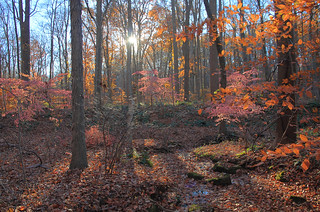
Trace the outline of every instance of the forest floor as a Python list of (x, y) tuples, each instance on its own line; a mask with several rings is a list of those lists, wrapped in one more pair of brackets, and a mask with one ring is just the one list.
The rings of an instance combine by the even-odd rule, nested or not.
[[(227, 126), (232, 136), (223, 137), (218, 134), (214, 121), (206, 118), (205, 114), (199, 115), (196, 107), (189, 105), (163, 106), (136, 109), (131, 130), (133, 152), (126, 154), (123, 150), (120, 160), (116, 162), (113, 174), (106, 174), (105, 165), (105, 148), (103, 144), (89, 145), (88, 150), (88, 168), (84, 170), (69, 171), (71, 156), (71, 111), (48, 111), (31, 122), (24, 124), (22, 136), (23, 147), (24, 175), (21, 167), (18, 144), (18, 131), (14, 124), (14, 116), (1, 117), (0, 136), (0, 211), (195, 211), (320, 211), (320, 168), (315, 165), (304, 173), (300, 167), (301, 159), (291, 155), (261, 162), (260, 150), (251, 151), (241, 137), (236, 126)], [(126, 119), (124, 107), (111, 110), (108, 116), (109, 132), (115, 139), (115, 143), (124, 135), (126, 128), (123, 123)], [(256, 141), (253, 149), (265, 148), (268, 140), (272, 140), (272, 134), (266, 134)], [(86, 111), (86, 121), (88, 128), (95, 124), (92, 112)], [(253, 120), (247, 120), (252, 122), (252, 126), (259, 124)], [(38, 156), (42, 159), (41, 166), (34, 166), (40, 163)], [(216, 180), (225, 177), (226, 181)], [(215, 185), (220, 183), (225, 185)]]

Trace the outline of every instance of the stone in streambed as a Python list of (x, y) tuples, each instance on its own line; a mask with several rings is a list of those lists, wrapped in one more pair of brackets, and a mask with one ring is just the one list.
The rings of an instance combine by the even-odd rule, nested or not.
[(231, 179), (229, 174), (226, 174), (220, 177), (209, 179), (206, 181), (213, 184), (214, 185), (223, 185), (221, 186), (231, 185)]

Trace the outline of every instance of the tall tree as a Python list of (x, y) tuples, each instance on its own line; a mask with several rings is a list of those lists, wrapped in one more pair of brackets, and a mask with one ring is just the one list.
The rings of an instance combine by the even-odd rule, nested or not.
[(83, 75), (82, 52), (82, 24), (81, 13), (82, 9), (81, 0), (70, 0), (71, 24), (71, 45), (72, 51), (71, 55), (72, 63), (72, 124), (72, 157), (70, 165), (70, 169), (83, 169), (88, 166), (86, 149), (85, 134), (84, 102), (83, 81)]
[(51, 80), (54, 76), (54, 37), (56, 26), (56, 16), (58, 5), (58, 4), (57, 0), (55, 0), (51, 2), (51, 11), (49, 11), (50, 23), (50, 66), (49, 77)]
[[(222, 88), (226, 88), (227, 84), (226, 72), (225, 67), (225, 58), (223, 52), (223, 48), (221, 38), (219, 34), (217, 29), (217, 25), (213, 23), (213, 31), (215, 34), (216, 38), (214, 42), (215, 45), (219, 56), (220, 74), (220, 87)], [(214, 23), (215, 19), (211, 10), (208, 0), (204, 0), (204, 2), (206, 10), (208, 16), (211, 20)], [(227, 132), (225, 121), (222, 121), (219, 126), (219, 133), (226, 134)]]
[(128, 0), (128, 16), (127, 37), (127, 65), (127, 76), (126, 74), (127, 80), (127, 96), (128, 98), (132, 97), (132, 58), (132, 44), (130, 41), (130, 39), (132, 35), (133, 30), (132, 21), (132, 7), (131, 0)]
[[(25, 75), (30, 75), (30, 0), (25, 0), (24, 4), (23, 5), (23, 0), (19, 0), (19, 19), (20, 23), (21, 41), (20, 39), (21, 45), (21, 73)], [(20, 77), (24, 80), (28, 80), (28, 77), (24, 76)]]
[(185, 24), (184, 22), (185, 27), (184, 28), (186, 36), (185, 42), (184, 42), (183, 46), (184, 58), (185, 62), (184, 67), (184, 99), (185, 101), (189, 101), (189, 81), (190, 63), (190, 41), (189, 41), (190, 39), (188, 35), (188, 30), (190, 19), (190, 13), (192, 1), (190, 0), (185, 0), (186, 11)]
[[(216, 38), (214, 43), (215, 43), (219, 55), (220, 73), (220, 85), (222, 88), (226, 88), (227, 81), (226, 77), (225, 62), (225, 58), (223, 52), (223, 48), (221, 38), (217, 30), (217, 25), (215, 24), (213, 26), (214, 28), (214, 32), (216, 32)], [(214, 17), (209, 4), (208, 0), (204, 0), (204, 2), (206, 10), (208, 16), (213, 22), (215, 21), (215, 17)]]
[(20, 78), (20, 65), (19, 63), (20, 59), (20, 55), (19, 38), (18, 34), (17, 19), (17, 15), (18, 13), (14, 0), (12, 0), (12, 11), (14, 20), (15, 36), (17, 48), (16, 47), (17, 61), (18, 77)]
[(179, 75), (178, 66), (178, 48), (176, 40), (176, 20), (176, 14), (175, 9), (176, 5), (175, 1), (177, 0), (171, 0), (172, 21), (172, 25), (173, 47), (173, 67), (175, 83), (175, 91), (178, 95), (180, 88), (179, 89), (179, 84), (178, 73)]
[(95, 75), (94, 92), (97, 103), (97, 107), (101, 107), (101, 96), (102, 76), (102, 36), (103, 32), (102, 27), (102, 0), (97, 0), (97, 4), (96, 23), (96, 29), (97, 27), (96, 34), (96, 46), (95, 65)]
[[(263, 64), (264, 75), (266, 80), (268, 81), (272, 80), (270, 78), (271, 71), (269, 70), (267, 58), (267, 54), (266, 39), (264, 35), (262, 38), (262, 45), (263, 43), (262, 50)], [(261, 33), (263, 33), (264, 27), (264, 18), (262, 9), (261, 4), (261, 0), (257, 0), (257, 3), (260, 15), (260, 24), (262, 25), (261, 29)]]
[(0, 19), (2, 23), (4, 35), (5, 35), (7, 51), (7, 70), (7, 77), (10, 78), (11, 76), (11, 56), (10, 39), (9, 22), (10, 22), (8, 10), (6, 11), (0, 4)]
[[(276, 21), (277, 19), (279, 33), (277, 35), (277, 43), (278, 65), (278, 86), (294, 86), (294, 81), (289, 78), (296, 72), (296, 63), (297, 65), (296, 56), (294, 50), (294, 46), (292, 46), (293, 41), (294, 37), (294, 33), (293, 24), (289, 21), (291, 20), (284, 15), (290, 14), (291, 4), (285, 0), (275, 0), (276, 16)], [(285, 107), (283, 113), (279, 113), (279, 117), (278, 117), (276, 134), (278, 142), (285, 143), (291, 143), (296, 141), (296, 113), (292, 110), (287, 107)], [(293, 105), (295, 105), (295, 95), (291, 94), (289, 97)], [(285, 14), (284, 11), (288, 11)], [(279, 94), (283, 96), (283, 93)]]
[[(212, 43), (209, 48), (209, 52), (210, 56), (209, 56), (210, 76), (210, 92), (213, 97), (214, 93), (218, 88), (219, 90), (219, 81), (218, 62), (218, 57), (217, 46), (213, 44)], [(216, 0), (210, 0), (210, 6), (212, 11), (212, 15), (213, 15), (215, 19), (217, 16), (217, 4)], [(214, 27), (210, 26), (209, 33), (210, 33), (209, 38), (211, 43), (214, 38), (215, 33), (218, 33), (214, 31)]]
[[(240, 28), (239, 26), (240, 33), (240, 37), (243, 42), (245, 41), (245, 28), (246, 30), (245, 24), (246, 24), (244, 16), (243, 1), (244, 0), (238, 0), (238, 4), (239, 6), (241, 5), (239, 14), (240, 16)], [(247, 50), (246, 46), (241, 43), (242, 55), (242, 70), (244, 70), (246, 65), (247, 65), (248, 59)]]

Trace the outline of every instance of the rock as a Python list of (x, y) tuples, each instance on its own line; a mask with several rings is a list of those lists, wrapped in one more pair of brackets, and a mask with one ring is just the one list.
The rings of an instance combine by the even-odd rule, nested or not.
[(243, 168), (241, 166), (235, 165), (237, 166), (233, 166), (228, 168), (229, 174), (233, 174), (234, 173), (235, 174), (237, 170)]
[(217, 178), (208, 179), (207, 182), (212, 183), (214, 185), (223, 185), (221, 186), (231, 185), (231, 179), (229, 174), (226, 174), (222, 176)]
[(233, 166), (229, 168), (223, 166), (217, 163), (217, 165), (216, 163), (212, 169), (212, 171), (219, 172), (221, 172), (229, 174), (236, 174), (236, 170), (240, 169), (242, 167), (238, 166)]
[(307, 201), (305, 198), (297, 196), (290, 196), (290, 199), (294, 202), (298, 204), (301, 204)]
[(228, 168), (227, 168), (223, 166), (218, 163), (217, 163), (213, 166), (212, 171), (216, 172), (220, 172), (229, 173), (229, 172)]
[(191, 178), (196, 180), (200, 180), (205, 179), (203, 178), (205, 177), (200, 174), (194, 172), (190, 172), (187, 174), (188, 178)]

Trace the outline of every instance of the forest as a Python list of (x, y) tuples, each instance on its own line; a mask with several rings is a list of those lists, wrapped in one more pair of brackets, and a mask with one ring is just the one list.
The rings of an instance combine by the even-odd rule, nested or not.
[(71, 0), (0, 0), (0, 212), (25, 211), (263, 211), (320, 211), (320, 2), (315, 0)]

